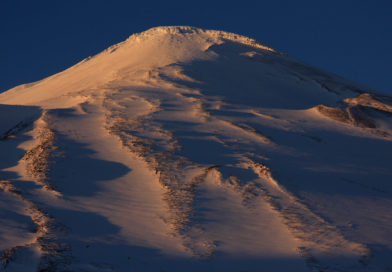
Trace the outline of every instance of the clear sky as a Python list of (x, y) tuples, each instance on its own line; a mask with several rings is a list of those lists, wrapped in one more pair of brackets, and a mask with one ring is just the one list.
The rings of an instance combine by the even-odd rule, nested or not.
[(370, 86), (382, 91), (392, 94), (391, 68), (392, 58), (392, 0), (338, 0), (310, 0), (228, 1), (164, 1), (68, 0), (64, 1), (50, 0), (0, 0), (0, 92), (20, 84), (35, 81), (66, 69), (81, 60), (125, 39), (133, 33), (143, 31), (155, 26), (166, 25), (189, 25), (209, 29), (219, 29), (252, 37), (308, 63), (323, 69)]

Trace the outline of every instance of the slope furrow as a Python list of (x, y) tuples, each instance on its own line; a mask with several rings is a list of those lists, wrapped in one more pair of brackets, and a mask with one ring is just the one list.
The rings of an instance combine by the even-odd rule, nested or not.
[(29, 199), (23, 191), (19, 190), (8, 180), (4, 180), (0, 182), (0, 188), (5, 191), (19, 198), (27, 205), (26, 212), (31, 218), (32, 221), (35, 225), (35, 240), (28, 244), (17, 246), (4, 251), (0, 259), (2, 263), (2, 268), (6, 271), (7, 267), (15, 262), (18, 264), (18, 258), (22, 258), (22, 265), (25, 261), (23, 255), (28, 255), (28, 252), (39, 250), (40, 260), (36, 271), (63, 271), (72, 262), (71, 247), (65, 242), (64, 237), (67, 232), (65, 227), (41, 208), (37, 206), (34, 202)]
[(246, 157), (243, 166), (253, 170), (259, 176), (258, 187), (261, 191), (262, 195), (281, 216), (283, 221), (294, 235), (300, 240), (302, 245), (299, 248), (299, 252), (305, 259), (310, 268), (320, 271), (365, 271), (371, 256), (370, 250), (363, 244), (346, 239), (341, 233), (337, 227), (330, 224), (320, 216), (314, 213), (303, 203), (276, 181), (272, 176), (271, 171), (267, 166), (256, 162)]
[(54, 152), (57, 148), (55, 144), (56, 140), (56, 136), (54, 131), (50, 129), (46, 121), (46, 111), (36, 122), (36, 126), (32, 132), (35, 136), (36, 145), (27, 151), (23, 157), (24, 165), (27, 176), (43, 187), (46, 190), (52, 193), (57, 196), (61, 196), (61, 193), (55, 190), (55, 189), (49, 178), (50, 166), (50, 158)]
[[(211, 257), (213, 246), (211, 241), (204, 241), (200, 244), (200, 235), (196, 238), (187, 234), (191, 232), (190, 223), (192, 219), (193, 204), (195, 187), (200, 179), (194, 172), (198, 173), (199, 166), (176, 154), (176, 152), (180, 147), (171, 133), (152, 120), (151, 114), (160, 109), (155, 109), (151, 111), (147, 111), (146, 115), (140, 115), (134, 119), (126, 119), (119, 108), (114, 109), (112, 104), (118, 104), (114, 101), (110, 101), (111, 97), (107, 96), (104, 101), (104, 105), (109, 112), (106, 116), (107, 128), (109, 132), (119, 138), (123, 146), (136, 155), (146, 161), (151, 169), (158, 177), (159, 181), (165, 190), (164, 198), (170, 210), (170, 216), (167, 221), (173, 231), (173, 234), (181, 236), (186, 247), (194, 254), (199, 257)], [(126, 106), (132, 107), (132, 103)]]

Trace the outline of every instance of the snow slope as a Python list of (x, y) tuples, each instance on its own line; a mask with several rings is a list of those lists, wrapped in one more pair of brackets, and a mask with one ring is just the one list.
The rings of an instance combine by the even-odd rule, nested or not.
[(0, 271), (392, 271), (392, 168), (392, 98), (374, 90), (312, 67), (247, 37), (225, 32), (185, 27), (157, 27), (138, 34), (60, 73), (37, 82), (18, 86), (0, 95)]

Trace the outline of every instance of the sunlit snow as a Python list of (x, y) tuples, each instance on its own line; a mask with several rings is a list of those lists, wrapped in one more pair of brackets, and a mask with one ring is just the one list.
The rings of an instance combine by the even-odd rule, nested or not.
[(0, 271), (349, 271), (392, 271), (392, 102), (392, 98), (375, 90), (310, 66), (247, 37), (225, 32), (187, 27), (157, 27), (138, 34), (62, 72), (37, 82), (18, 86), (0, 95)]

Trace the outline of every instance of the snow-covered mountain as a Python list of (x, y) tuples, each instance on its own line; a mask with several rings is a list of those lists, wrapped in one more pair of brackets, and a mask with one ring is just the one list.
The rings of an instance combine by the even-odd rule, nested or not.
[(225, 32), (185, 27), (157, 27), (138, 34), (62, 72), (37, 82), (18, 86), (0, 95), (0, 271), (356, 271), (392, 271), (392, 98), (369, 88), (310, 66), (247, 37)]

